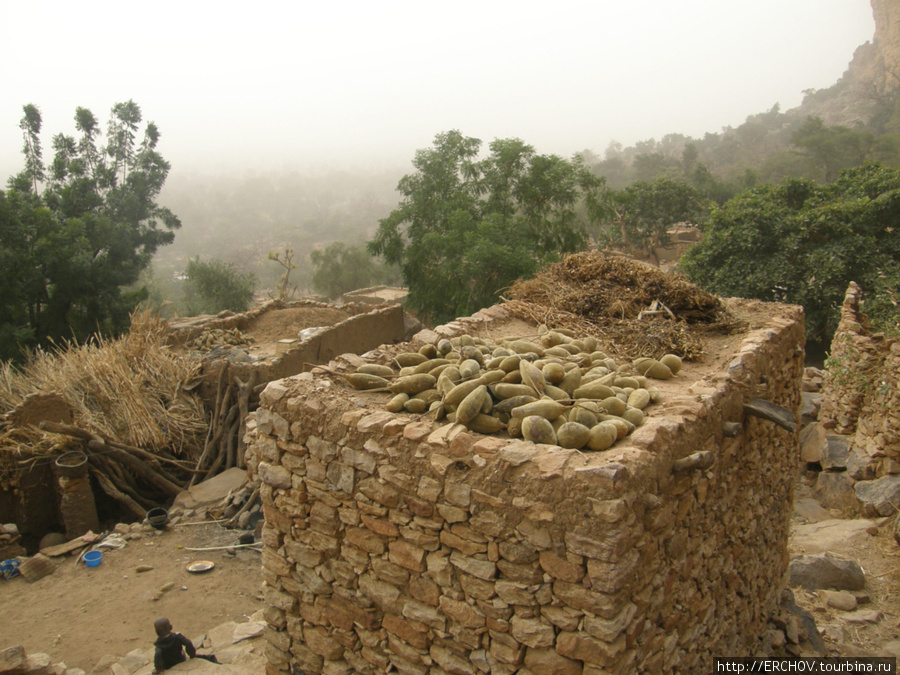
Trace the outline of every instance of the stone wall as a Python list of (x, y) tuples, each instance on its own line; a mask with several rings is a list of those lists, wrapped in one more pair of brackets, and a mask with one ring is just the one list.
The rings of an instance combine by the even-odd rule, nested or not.
[(823, 429), (848, 437), (849, 455), (846, 462), (847, 471), (853, 480), (872, 480), (900, 474), (900, 360), (900, 342), (871, 331), (869, 323), (861, 307), (862, 294), (857, 284), (851, 282), (846, 292), (841, 311), (841, 319), (833, 340), (823, 383), (823, 397), (818, 421)]
[[(798, 412), (805, 332), (800, 308), (782, 306), (758, 322), (708, 374), (667, 397), (632, 435), (603, 453), (579, 452), (502, 437), (475, 435), (458, 426), (387, 412), (320, 373), (305, 373), (268, 384), (247, 439), (252, 442), (250, 468), (260, 479), (266, 522), (263, 530), (268, 672), (353, 673), (567, 673), (696, 672), (710, 670), (713, 655), (753, 654), (784, 585), (792, 484), (798, 459), (796, 435), (757, 417), (744, 416), (744, 403), (759, 396)], [(712, 452), (716, 461), (707, 469), (676, 471), (675, 461), (701, 450)]]

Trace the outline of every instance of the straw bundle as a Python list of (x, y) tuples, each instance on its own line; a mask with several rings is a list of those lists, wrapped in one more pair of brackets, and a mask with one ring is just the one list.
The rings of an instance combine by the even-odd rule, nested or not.
[(15, 409), (34, 393), (52, 393), (63, 399), (71, 410), (74, 425), (94, 435), (144, 449), (151, 452), (196, 457), (202, 447), (207, 425), (203, 404), (198, 398), (183, 391), (182, 386), (199, 375), (199, 360), (192, 354), (176, 355), (165, 344), (166, 324), (148, 311), (133, 314), (130, 333), (118, 339), (97, 339), (88, 344), (33, 354), (21, 371), (5, 363), (0, 370), (0, 405), (5, 413), (0, 433), (0, 452), (27, 449), (28, 453), (53, 452), (63, 439), (45, 434), (32, 427), (20, 427), (15, 424)]

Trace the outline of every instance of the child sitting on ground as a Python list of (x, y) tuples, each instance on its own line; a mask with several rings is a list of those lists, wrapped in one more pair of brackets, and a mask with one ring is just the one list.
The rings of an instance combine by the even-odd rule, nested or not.
[(159, 673), (191, 658), (201, 658), (215, 663), (219, 663), (214, 655), (199, 655), (190, 639), (179, 633), (172, 632), (172, 625), (166, 617), (160, 617), (153, 623), (158, 638), (155, 642), (154, 667), (153, 673)]

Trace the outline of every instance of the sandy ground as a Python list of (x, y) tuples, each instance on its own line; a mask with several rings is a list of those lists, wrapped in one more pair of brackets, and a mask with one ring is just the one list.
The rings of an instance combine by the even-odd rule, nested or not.
[[(72, 557), (55, 557), (56, 569), (52, 574), (31, 583), (19, 577), (0, 583), (0, 649), (20, 644), (30, 653), (47, 652), (55, 662), (63, 661), (70, 667), (78, 667), (90, 672), (103, 655), (109, 654), (121, 656), (137, 648), (149, 648), (155, 638), (153, 623), (159, 616), (168, 616), (176, 630), (192, 639), (227, 621), (246, 621), (248, 616), (264, 606), (261, 599), (260, 553), (238, 548), (233, 556), (221, 551), (192, 552), (186, 549), (235, 544), (240, 531), (222, 529), (216, 524), (171, 527), (158, 536), (148, 536), (128, 542), (123, 550), (104, 550), (101, 566), (89, 568)], [(207, 560), (216, 563), (211, 571), (201, 574), (187, 573), (185, 566), (194, 560)], [(150, 565), (152, 570), (139, 573), (135, 569), (140, 565)], [(173, 589), (161, 594), (160, 589), (171, 581)]]

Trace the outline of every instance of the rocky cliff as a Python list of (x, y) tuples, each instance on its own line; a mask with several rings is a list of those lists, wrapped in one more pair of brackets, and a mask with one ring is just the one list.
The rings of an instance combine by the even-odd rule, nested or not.
[(843, 77), (833, 86), (827, 89), (809, 93), (801, 106), (789, 112), (796, 115), (821, 117), (828, 125), (854, 126), (868, 121), (880, 98), (900, 88), (900, 3), (896, 0), (870, 0), (876, 25), (874, 39), (858, 47)]
[(872, 71), (868, 75), (879, 91), (889, 91), (900, 87), (900, 4), (895, 0), (871, 0), (876, 26), (876, 30), (873, 43), (874, 54)]

